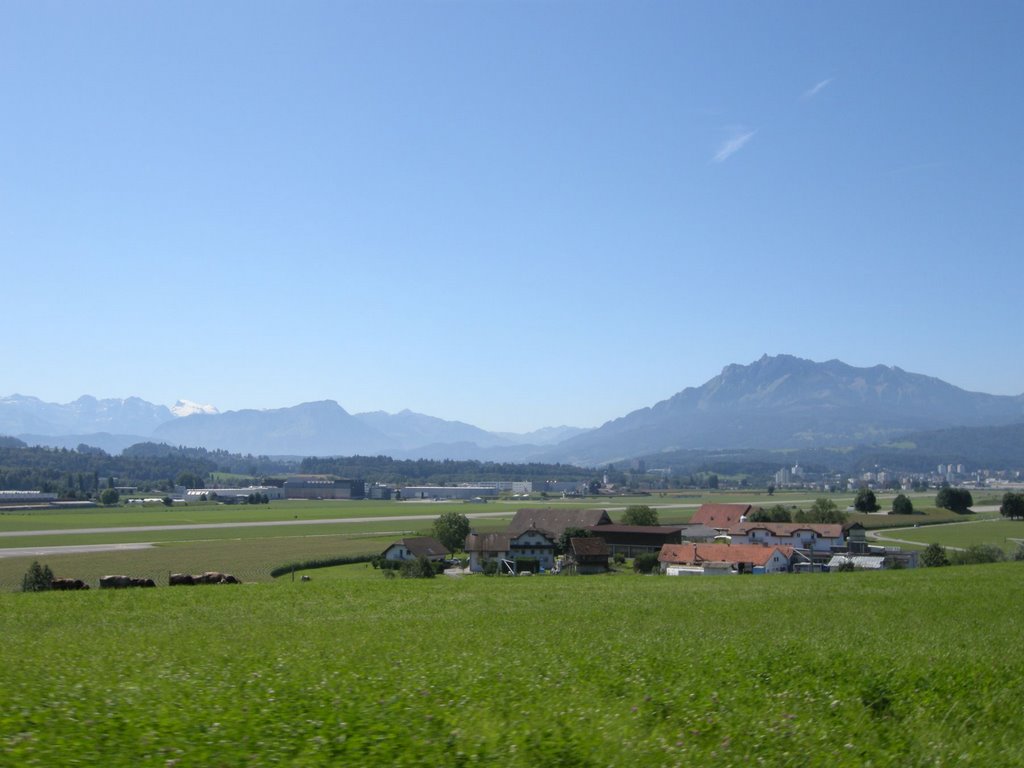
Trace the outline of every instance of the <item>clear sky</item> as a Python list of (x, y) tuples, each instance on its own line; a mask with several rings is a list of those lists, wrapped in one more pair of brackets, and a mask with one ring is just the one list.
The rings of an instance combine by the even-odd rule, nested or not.
[(84, 394), (171, 403), (182, 397), (233, 411), (333, 398), (350, 412), (409, 409), (496, 430), (523, 431), (549, 425), (594, 426), (707, 381), (727, 365), (778, 353), (858, 365), (893, 364), (979, 392), (1024, 393), (1022, 274), (1024, 270), (1024, 2), (387, 2), (56, 2), (5, 0), (0, 7), (0, 306), (4, 324), (0, 395), (19, 393), (64, 403)]

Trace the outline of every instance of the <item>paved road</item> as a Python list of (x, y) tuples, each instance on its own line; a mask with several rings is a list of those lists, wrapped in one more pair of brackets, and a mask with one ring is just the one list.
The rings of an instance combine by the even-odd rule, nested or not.
[(136, 550), (152, 548), (153, 544), (148, 542), (134, 543), (85, 545), (46, 547), (4, 548), (0, 548), (0, 559), (19, 557), (46, 557), (65, 554), (74, 554), (100, 552)]
[[(439, 516), (438, 515), (420, 515), (315, 519), (298, 519), (274, 521), (255, 521), (212, 523), (82, 528), (0, 532), (0, 538), (11, 538), (37, 536), (118, 533), (143, 533), (157, 531), (197, 531), (217, 529), (290, 526), (297, 525), (319, 525), (415, 521), (431, 521)], [(465, 515), (471, 519), (483, 519), (509, 516), (513, 512), (506, 510), (498, 512), (476, 512)]]

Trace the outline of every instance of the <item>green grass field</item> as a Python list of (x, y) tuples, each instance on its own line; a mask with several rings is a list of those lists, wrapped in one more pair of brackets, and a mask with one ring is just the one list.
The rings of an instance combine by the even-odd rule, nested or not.
[(423, 581), (366, 577), (367, 570), (349, 578), (218, 587), (0, 595), (0, 765), (202, 766), (469, 765), (541, 766), (1018, 766), (1024, 763), (1024, 662), (1017, 653), (1024, 610), (1024, 565), (1012, 564), (880, 573), (720, 578), (617, 577), (445, 578)]
[(979, 544), (992, 544), (998, 546), (1009, 554), (1015, 552), (1024, 540), (1024, 520), (1008, 520), (989, 517), (974, 521), (969, 521), (950, 525), (930, 526), (926, 528), (906, 529), (884, 532), (885, 535), (905, 541), (915, 542), (922, 548), (932, 543), (937, 543), (945, 547), (964, 548)]

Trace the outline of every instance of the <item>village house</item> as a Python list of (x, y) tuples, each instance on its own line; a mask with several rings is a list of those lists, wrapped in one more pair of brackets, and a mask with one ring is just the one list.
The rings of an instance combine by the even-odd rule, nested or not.
[(659, 556), (661, 571), (675, 575), (690, 572), (779, 573), (790, 572), (795, 561), (806, 560), (793, 547), (781, 545), (765, 546), (759, 544), (686, 543), (663, 546)]
[(565, 566), (570, 573), (582, 574), (603, 573), (607, 571), (610, 549), (602, 538), (590, 536), (590, 537), (571, 537), (565, 557)]
[(782, 523), (766, 522), (741, 522), (731, 527), (728, 532), (733, 544), (786, 545), (799, 550), (816, 560), (827, 560), (832, 554), (846, 550), (846, 536), (841, 524)]
[(422, 556), (434, 562), (446, 559), (449, 553), (442, 543), (433, 537), (425, 536), (421, 537), (404, 538), (390, 545), (382, 554), (383, 559), (399, 561), (415, 560)]
[(689, 521), (693, 525), (702, 525), (714, 529), (727, 530), (741, 522), (745, 522), (754, 508), (751, 504), (721, 503), (707, 503), (702, 505)]
[(464, 548), (470, 559), (469, 567), (472, 572), (482, 572), (486, 562), (493, 561), (501, 565), (504, 561), (518, 571), (518, 562), (524, 559), (536, 562), (540, 569), (549, 570), (554, 569), (557, 538), (534, 527), (517, 533), (495, 533), (479, 534), (472, 532), (467, 536)]

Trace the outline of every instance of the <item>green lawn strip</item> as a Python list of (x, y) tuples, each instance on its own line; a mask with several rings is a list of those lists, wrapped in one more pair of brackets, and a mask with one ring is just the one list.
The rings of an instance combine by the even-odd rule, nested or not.
[(884, 534), (893, 538), (916, 543), (922, 547), (935, 543), (948, 547), (964, 548), (980, 544), (991, 544), (999, 547), (1009, 554), (1015, 552), (1024, 540), (1024, 521), (987, 518), (976, 522), (968, 522), (923, 528), (888, 531)]
[(395, 536), (372, 536), (347, 534), (297, 537), (211, 540), (162, 544), (148, 549), (0, 559), (0, 591), (15, 591), (20, 589), (21, 579), (34, 559), (47, 564), (57, 577), (80, 578), (96, 588), (100, 577), (109, 573), (152, 578), (159, 584), (166, 584), (168, 572), (198, 573), (213, 570), (232, 573), (245, 581), (269, 581), (272, 568), (295, 561), (334, 556), (380, 553), (395, 540)]
[(430, 521), (382, 521), (365, 523), (343, 523), (220, 528), (186, 529), (167, 531), (158, 530), (135, 532), (104, 532), (100, 533), (47, 535), (20, 537), (0, 537), (0, 547), (40, 547), (114, 543), (127, 543), (144, 541), (161, 542), (187, 541), (217, 539), (248, 539), (315, 536), (332, 534), (341, 535), (363, 534), (372, 532), (393, 531), (399, 535), (409, 535), (422, 532), (425, 536), (430, 530)]
[[(34, 537), (0, 540), (27, 547), (62, 546), (92, 544), (133, 543), (140, 541), (159, 541), (158, 547), (141, 550), (119, 551), (0, 558), (0, 591), (19, 591), (22, 578), (34, 559), (49, 566), (57, 577), (81, 578), (96, 586), (101, 575), (120, 573), (151, 578), (165, 584), (168, 572), (218, 570), (231, 572), (245, 580), (268, 580), (270, 569), (290, 562), (352, 554), (378, 554), (397, 539), (412, 535), (430, 535), (429, 524), (421, 521), (418, 528), (406, 528), (404, 522), (372, 523), (220, 529), (197, 531), (151, 532), (144, 534), (100, 534)], [(508, 520), (474, 520), (474, 529), (483, 532), (504, 529)], [(166, 539), (157, 539), (159, 533), (166, 534)]]
[(0, 531), (46, 530), (68, 528), (217, 523), (226, 522), (264, 522), (294, 519), (327, 519), (340, 518), (438, 515), (455, 507), (461, 512), (473, 512), (504, 511), (500, 508), (492, 509), (484, 505), (458, 505), (355, 501), (276, 501), (266, 505), (227, 505), (205, 504), (170, 507), (154, 506), (140, 508), (126, 507), (106, 508), (100, 507), (71, 511), (51, 509), (27, 512), (0, 511)]
[(1024, 764), (1024, 725), (1018, 713), (1024, 690), (1024, 664), (1014, 652), (1024, 608), (1024, 566), (1013, 564), (897, 572), (719, 579), (646, 577), (440, 578), (429, 580), (354, 578), (225, 587), (0, 595), (0, 764), (139, 766), (194, 765), (240, 766), (426, 765), (585, 766), (617, 765), (816, 766), (1015, 766)]

